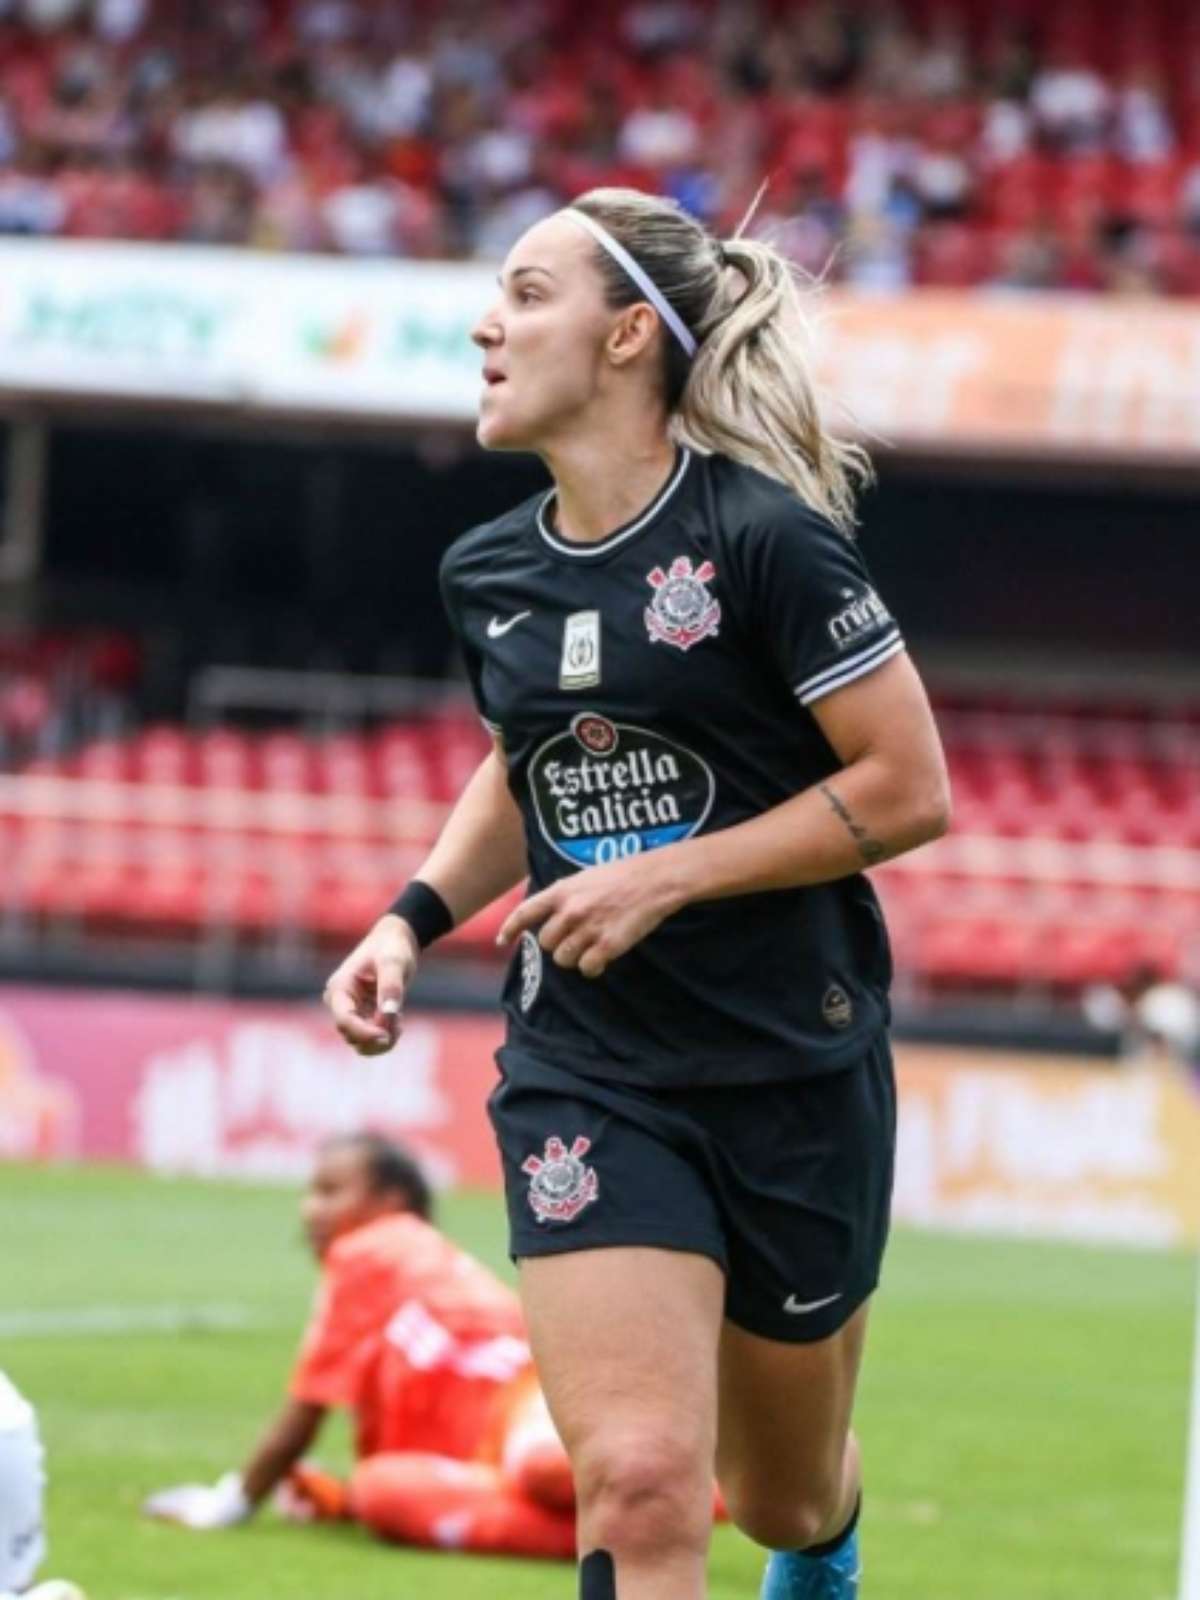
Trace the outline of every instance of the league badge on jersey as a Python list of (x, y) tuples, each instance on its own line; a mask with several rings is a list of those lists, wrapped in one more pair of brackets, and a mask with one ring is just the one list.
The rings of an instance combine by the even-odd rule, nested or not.
[(553, 1221), (566, 1223), (574, 1220), (584, 1208), (598, 1198), (599, 1184), (595, 1168), (584, 1165), (582, 1158), (591, 1147), (591, 1141), (582, 1135), (575, 1138), (569, 1149), (561, 1138), (553, 1135), (546, 1140), (542, 1158), (531, 1154), (522, 1162), (522, 1169), (531, 1179), (528, 1195), (529, 1204), (539, 1223)]
[(661, 641), (686, 651), (706, 637), (717, 634), (721, 617), (721, 606), (706, 587), (717, 574), (712, 561), (705, 560), (695, 569), (690, 558), (681, 556), (672, 561), (668, 572), (657, 566), (646, 576), (655, 593), (643, 615), (651, 641)]
[(559, 687), (564, 690), (576, 690), (598, 686), (600, 682), (600, 612), (595, 610), (570, 614), (565, 620), (560, 668)]

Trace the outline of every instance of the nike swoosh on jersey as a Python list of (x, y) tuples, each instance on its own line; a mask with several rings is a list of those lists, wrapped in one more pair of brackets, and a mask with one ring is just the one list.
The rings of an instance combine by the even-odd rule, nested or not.
[(489, 621), (486, 632), (489, 638), (494, 639), (500, 638), (518, 623), (531, 615), (528, 609), (504, 620), (494, 615)]
[(784, 1311), (793, 1314), (803, 1314), (810, 1313), (829, 1305), (843, 1297), (840, 1291), (831, 1295), (809, 1302), (801, 1302), (797, 1300), (795, 1295), (791, 1294), (784, 1303)]

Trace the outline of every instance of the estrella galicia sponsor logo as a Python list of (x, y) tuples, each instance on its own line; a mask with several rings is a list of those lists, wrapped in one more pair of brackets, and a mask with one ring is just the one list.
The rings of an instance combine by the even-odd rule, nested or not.
[(856, 644), (881, 627), (892, 622), (890, 613), (873, 588), (868, 587), (860, 593), (848, 588), (841, 591), (847, 605), (827, 620), (827, 628), (833, 644), (840, 650)]
[(530, 786), (541, 831), (556, 852), (577, 867), (586, 867), (632, 856), (687, 838), (701, 829), (712, 807), (716, 784), (710, 767), (689, 749), (651, 730), (613, 722), (595, 712), (580, 712), (563, 732), (546, 741), (531, 759)]

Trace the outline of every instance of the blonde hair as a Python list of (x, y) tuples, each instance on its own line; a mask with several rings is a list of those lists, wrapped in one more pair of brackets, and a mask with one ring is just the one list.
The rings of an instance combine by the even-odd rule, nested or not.
[[(675, 437), (704, 453), (721, 452), (788, 485), (802, 500), (849, 535), (855, 526), (855, 491), (872, 478), (870, 460), (860, 445), (837, 437), (825, 425), (813, 372), (811, 301), (813, 284), (768, 242), (738, 237), (722, 243), (672, 200), (624, 188), (598, 188), (572, 201), (573, 208), (594, 219), (636, 259), (699, 343), (694, 358), (663, 328), (664, 394)], [(594, 261), (604, 283), (606, 302), (615, 309), (645, 298), (621, 266), (597, 243)]]

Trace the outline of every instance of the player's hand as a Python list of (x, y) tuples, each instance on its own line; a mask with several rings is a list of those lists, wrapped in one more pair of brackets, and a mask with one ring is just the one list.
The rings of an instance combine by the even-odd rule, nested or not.
[(666, 849), (651, 857), (636, 857), (587, 869), (527, 898), (506, 918), (496, 942), (508, 947), (526, 931), (536, 929), (539, 942), (560, 967), (577, 969), (583, 977), (598, 978), (612, 962), (635, 945), (685, 902), (661, 860), (670, 853)]
[(399, 917), (387, 913), (374, 926), (369, 933), (332, 974), (324, 990), (324, 1000), (343, 1039), (362, 1055), (377, 1056), (392, 1048), (401, 1031), (404, 1000), (418, 964), (419, 952), (415, 936), (407, 923)]
[(148, 1516), (199, 1531), (209, 1531), (233, 1526), (248, 1519), (254, 1509), (245, 1494), (240, 1474), (234, 1472), (225, 1475), (214, 1485), (188, 1484), (162, 1490), (148, 1498), (143, 1505), (143, 1511)]

